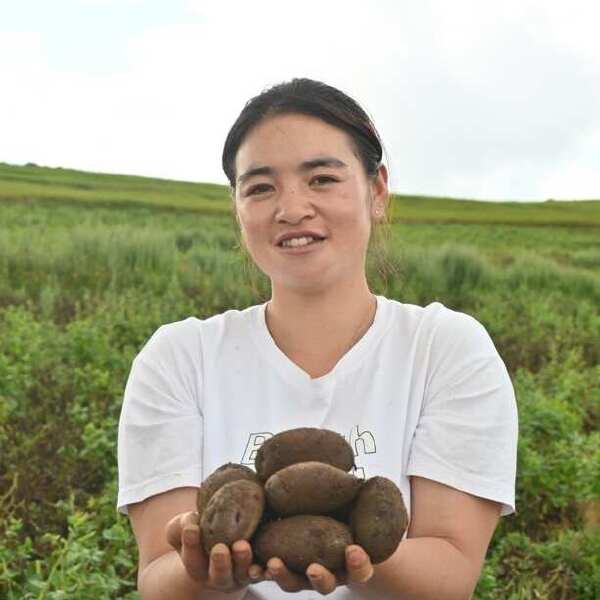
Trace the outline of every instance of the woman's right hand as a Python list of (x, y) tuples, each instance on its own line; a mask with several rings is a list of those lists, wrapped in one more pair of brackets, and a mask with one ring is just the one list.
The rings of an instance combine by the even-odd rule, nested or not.
[(210, 556), (206, 555), (200, 537), (199, 517), (197, 512), (186, 512), (175, 516), (168, 523), (166, 527), (166, 534), (168, 542), (178, 553), (188, 573), (194, 580), (202, 582), (208, 589), (224, 592), (236, 592), (251, 583), (256, 583), (263, 580), (263, 570), (260, 565), (252, 564), (252, 548), (247, 540), (238, 540), (232, 546), (232, 553), (226, 544), (221, 543), (217, 544), (211, 549)]

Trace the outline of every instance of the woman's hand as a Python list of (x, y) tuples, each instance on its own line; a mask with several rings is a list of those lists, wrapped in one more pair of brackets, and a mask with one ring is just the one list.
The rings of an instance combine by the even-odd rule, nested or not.
[[(245, 540), (238, 540), (232, 546), (232, 553), (226, 544), (221, 543), (217, 544), (211, 549), (210, 556), (206, 555), (200, 540), (199, 516), (197, 512), (186, 512), (176, 516), (169, 521), (166, 527), (166, 534), (168, 542), (178, 553), (188, 573), (194, 580), (202, 582), (207, 588), (224, 592), (233, 592), (241, 589), (250, 583), (261, 579), (262, 568), (258, 565), (252, 565), (252, 550), (250, 544)], [(249, 573), (258, 574), (256, 578), (251, 579)]]
[(263, 578), (275, 581), (285, 592), (295, 592), (307, 589), (314, 590), (324, 595), (333, 592), (338, 585), (349, 583), (359, 584), (366, 583), (372, 576), (374, 571), (369, 557), (362, 547), (357, 545), (346, 546), (346, 567), (345, 574), (335, 574), (318, 563), (313, 563), (306, 569), (306, 575), (299, 575), (288, 570), (283, 561), (278, 558), (270, 558)]

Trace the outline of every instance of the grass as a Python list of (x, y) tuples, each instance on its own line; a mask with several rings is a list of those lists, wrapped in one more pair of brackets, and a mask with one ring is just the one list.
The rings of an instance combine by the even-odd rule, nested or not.
[[(168, 211), (186, 209), (206, 214), (230, 214), (228, 187), (213, 184), (182, 182), (135, 176), (90, 173), (58, 168), (31, 166), (18, 167), (0, 163), (0, 200), (37, 201), (41, 200), (92, 203), (96, 205), (121, 208), (138, 205), (160, 207)], [(402, 223), (465, 223), (539, 226), (544, 225), (594, 227), (600, 227), (600, 200), (547, 202), (501, 202), (485, 203), (474, 200), (406, 195), (394, 195), (392, 199), (392, 220)]]
[[(43, 168), (0, 165), (0, 510), (0, 597), (9, 599), (108, 598), (135, 599), (136, 549), (127, 519), (115, 515), (116, 471), (116, 428), (124, 387), (133, 357), (159, 325), (194, 315), (202, 318), (230, 308), (243, 308), (269, 297), (268, 281), (248, 264), (239, 250), (227, 188), (221, 186)], [(368, 275), (373, 290), (404, 302), (425, 305), (435, 300), (474, 316), (485, 325), (506, 364), (516, 390), (520, 431), (516, 514), (503, 519), (494, 533), (475, 599), (594, 599), (600, 596), (600, 358), (600, 202), (488, 203), (467, 200), (395, 196), (387, 243), (369, 257)]]

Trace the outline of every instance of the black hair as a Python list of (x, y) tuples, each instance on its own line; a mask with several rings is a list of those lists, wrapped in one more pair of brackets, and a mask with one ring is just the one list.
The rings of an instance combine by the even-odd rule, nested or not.
[(235, 160), (237, 152), (245, 137), (260, 121), (269, 116), (288, 113), (298, 113), (316, 117), (348, 133), (355, 144), (355, 149), (367, 175), (371, 177), (375, 176), (381, 163), (382, 155), (382, 144), (378, 133), (370, 118), (359, 104), (340, 90), (321, 82), (305, 78), (295, 78), (290, 81), (274, 85), (248, 101), (227, 135), (222, 154), (222, 166), (232, 188), (236, 186)]

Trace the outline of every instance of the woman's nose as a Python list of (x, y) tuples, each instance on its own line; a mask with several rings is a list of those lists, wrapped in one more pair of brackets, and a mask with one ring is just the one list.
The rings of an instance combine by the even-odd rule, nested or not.
[(298, 223), (304, 218), (314, 216), (315, 213), (314, 208), (308, 198), (297, 187), (291, 187), (281, 191), (278, 198), (276, 214), (275, 217), (278, 222), (283, 222)]

